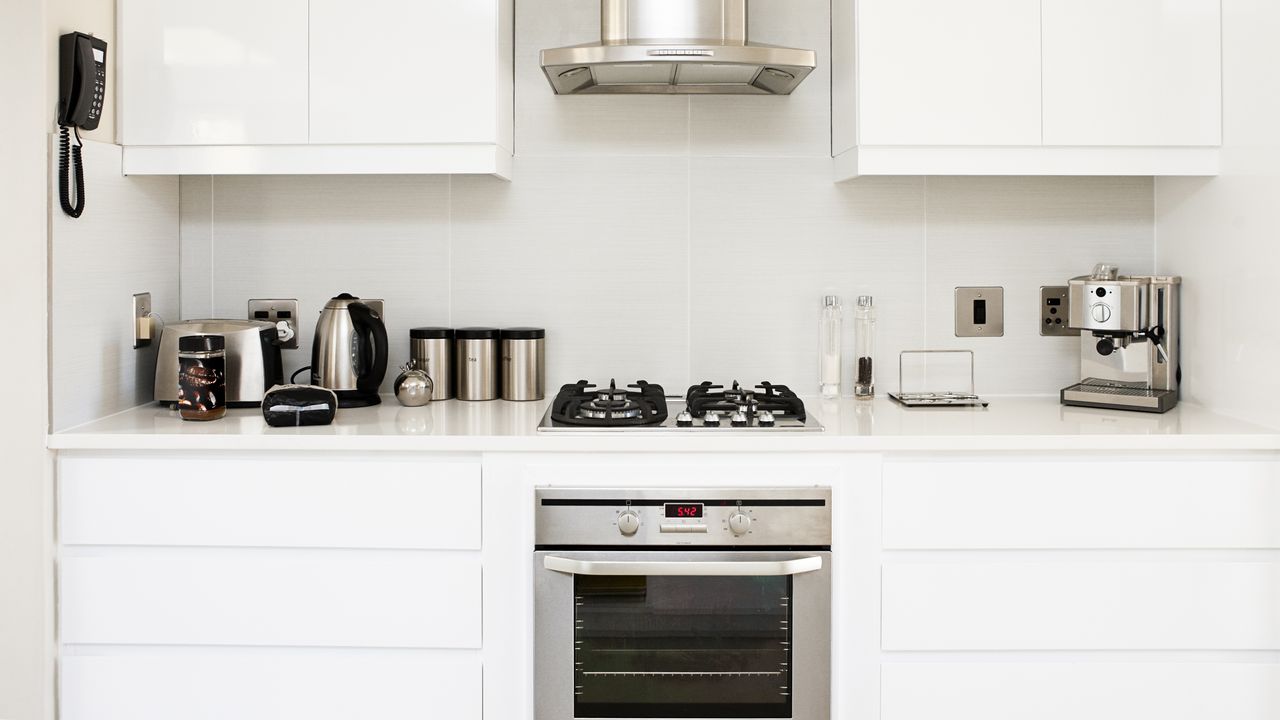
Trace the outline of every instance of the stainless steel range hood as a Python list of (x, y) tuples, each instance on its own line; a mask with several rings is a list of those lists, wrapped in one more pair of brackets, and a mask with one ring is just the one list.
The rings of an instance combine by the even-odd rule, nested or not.
[(541, 52), (541, 65), (556, 94), (626, 93), (637, 94), (790, 94), (817, 65), (814, 51), (747, 43), (747, 0), (601, 0), (601, 42), (547, 50)]

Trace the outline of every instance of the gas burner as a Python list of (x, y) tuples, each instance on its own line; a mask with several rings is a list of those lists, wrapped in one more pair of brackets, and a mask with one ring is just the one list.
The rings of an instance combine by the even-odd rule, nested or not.
[(707, 432), (711, 433), (823, 431), (821, 424), (807, 414), (803, 402), (786, 386), (763, 382), (754, 386), (744, 386), (734, 381), (728, 388), (705, 381), (689, 388), (681, 408), (678, 403), (668, 418), (668, 401), (661, 386), (641, 381), (620, 390), (612, 380), (607, 388), (599, 389), (585, 381), (562, 386), (538, 428), (538, 432), (581, 431), (586, 430)]
[(576, 383), (562, 386), (553, 403), (549, 415), (553, 423), (578, 426), (619, 427), (661, 424), (667, 417), (665, 394), (661, 386), (640, 381), (628, 386), (635, 391), (619, 390), (612, 379), (607, 390), (599, 390), (587, 381), (583, 380)]
[[(793, 419), (802, 423), (807, 419), (803, 402), (786, 386), (763, 382), (751, 389), (745, 388), (735, 380), (729, 389), (705, 381), (690, 387), (685, 398), (688, 411), (696, 417), (711, 412), (730, 414), (741, 413), (747, 417), (748, 425), (771, 426), (779, 419)], [(765, 419), (764, 423), (756, 422), (761, 416)]]

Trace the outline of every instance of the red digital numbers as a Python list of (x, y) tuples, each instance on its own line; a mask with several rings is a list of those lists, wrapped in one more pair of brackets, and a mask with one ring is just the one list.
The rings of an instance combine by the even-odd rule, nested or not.
[(665, 515), (669, 518), (699, 518), (703, 517), (703, 504), (679, 504), (669, 503), (665, 505)]

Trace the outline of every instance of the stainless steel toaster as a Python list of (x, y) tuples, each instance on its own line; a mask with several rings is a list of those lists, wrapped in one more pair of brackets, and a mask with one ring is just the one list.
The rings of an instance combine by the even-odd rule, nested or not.
[(282, 359), (276, 326), (271, 322), (242, 320), (207, 319), (180, 322), (166, 326), (161, 335), (157, 360), (154, 391), (156, 402), (163, 404), (176, 402), (178, 391), (178, 340), (182, 337), (201, 334), (220, 335), (225, 338), (226, 366), (226, 398), (228, 407), (255, 407), (260, 405), (267, 390), (283, 381)]

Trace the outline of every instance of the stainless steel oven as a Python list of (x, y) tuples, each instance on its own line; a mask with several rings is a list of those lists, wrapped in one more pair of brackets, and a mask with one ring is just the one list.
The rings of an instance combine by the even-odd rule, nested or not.
[(629, 718), (830, 720), (831, 530), (829, 488), (679, 489), (545, 489), (537, 490), (535, 569), (536, 720), (595, 720)]

